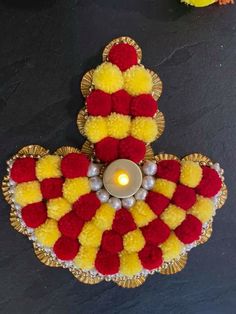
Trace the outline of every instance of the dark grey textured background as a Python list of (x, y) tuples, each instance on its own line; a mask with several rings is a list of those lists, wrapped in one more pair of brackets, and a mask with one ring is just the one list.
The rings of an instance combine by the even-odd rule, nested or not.
[(159, 73), (164, 83), (164, 93), (160, 100), (160, 108), (166, 116), (166, 129), (164, 134), (154, 146), (156, 152), (164, 151), (182, 156), (192, 152), (199, 151), (220, 162), (226, 171), (226, 178), (229, 189), (229, 198), (225, 207), (219, 211), (214, 223), (214, 234), (207, 244), (191, 251), (187, 267), (179, 274), (167, 277), (156, 275), (149, 278), (144, 286), (133, 290), (124, 290), (110, 283), (103, 283), (96, 286), (87, 286), (79, 283), (65, 270), (48, 268), (40, 263), (35, 257), (29, 241), (9, 226), (9, 206), (1, 200), (0, 227), (0, 312), (6, 314), (27, 313), (127, 313), (236, 314), (236, 260), (235, 241), (236, 220), (235, 173), (236, 141), (235, 131), (236, 106), (235, 102), (236, 90), (236, 6), (223, 7), (213, 6), (202, 9), (187, 8), (176, 1), (165, 0), (145, 1), (114, 0), (94, 1), (90, 0), (44, 1), (6, 0), (0, 2), (0, 167), (1, 178), (5, 171), (5, 160), (23, 146), (38, 143), (53, 150), (63, 145), (80, 146), (84, 140), (76, 128), (76, 114), (84, 104), (79, 88), (80, 80), (84, 72), (100, 63), (102, 48), (115, 37), (125, 35), (133, 37), (143, 48), (143, 64)]

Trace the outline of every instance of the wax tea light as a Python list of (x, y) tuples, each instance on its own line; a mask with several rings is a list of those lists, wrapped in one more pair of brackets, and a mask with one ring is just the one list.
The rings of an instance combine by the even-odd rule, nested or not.
[(142, 183), (142, 173), (138, 165), (131, 161), (126, 159), (120, 159), (111, 163), (106, 169), (103, 176), (103, 182), (104, 186), (109, 193), (113, 196), (120, 198), (125, 198), (129, 197), (133, 195), (137, 192), (140, 187)]

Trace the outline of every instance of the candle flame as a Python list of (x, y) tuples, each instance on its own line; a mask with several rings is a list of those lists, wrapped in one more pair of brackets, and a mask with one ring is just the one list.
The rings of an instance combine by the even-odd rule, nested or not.
[(116, 180), (114, 181), (118, 182), (116, 183), (122, 186), (124, 186), (128, 185), (129, 181), (129, 177), (127, 173), (124, 171), (120, 170), (116, 172), (115, 177)]

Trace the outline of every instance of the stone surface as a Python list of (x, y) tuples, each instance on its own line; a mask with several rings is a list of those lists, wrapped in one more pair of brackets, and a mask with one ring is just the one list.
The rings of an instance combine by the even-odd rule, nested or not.
[(229, 191), (229, 200), (215, 219), (213, 236), (207, 244), (191, 251), (186, 269), (174, 276), (155, 275), (149, 278), (144, 286), (133, 290), (124, 290), (111, 283), (103, 283), (96, 286), (87, 286), (79, 283), (66, 270), (49, 268), (41, 264), (35, 257), (29, 241), (9, 226), (9, 207), (1, 198), (0, 232), (0, 312), (5, 314), (58, 313), (123, 313), (234, 314), (236, 304), (236, 266), (235, 235), (236, 223), (235, 208), (236, 200), (234, 187), (236, 179), (235, 165), (236, 153), (235, 119), (236, 115), (235, 97), (236, 85), (235, 75), (236, 67), (236, 6), (221, 7), (213, 6), (202, 9), (188, 8), (173, 0), (137, 1), (118, 1), (110, 0), (96, 1), (60, 0), (30, 1), (2, 0), (0, 6), (0, 138), (1, 178), (5, 172), (5, 160), (23, 146), (38, 143), (53, 150), (64, 145), (81, 146), (84, 140), (76, 128), (76, 114), (84, 104), (79, 88), (81, 77), (84, 72), (100, 63), (102, 48), (113, 38), (123, 35), (131, 35), (143, 48), (143, 64), (159, 73), (164, 83), (164, 93), (160, 100), (159, 105), (166, 118), (166, 129), (164, 134), (154, 146), (156, 152), (164, 151), (182, 156), (192, 152), (202, 152), (220, 163), (224, 168)]

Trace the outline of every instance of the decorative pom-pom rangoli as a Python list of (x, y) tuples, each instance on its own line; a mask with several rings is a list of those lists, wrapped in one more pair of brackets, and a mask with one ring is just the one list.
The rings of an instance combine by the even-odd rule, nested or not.
[(47, 266), (67, 268), (79, 281), (89, 284), (95, 284), (105, 280), (114, 282), (123, 287), (136, 287), (142, 284), (148, 276), (155, 273), (166, 274), (173, 274), (181, 270), (186, 264), (188, 252), (193, 248), (206, 242), (211, 235), (213, 219), (218, 208), (222, 207), (227, 197), (227, 191), (224, 181), (223, 172), (218, 163), (213, 163), (208, 157), (195, 153), (181, 159), (173, 155), (165, 154), (154, 155), (150, 144), (163, 133), (165, 121), (157, 103), (162, 91), (162, 84), (159, 76), (141, 64), (142, 51), (135, 41), (127, 37), (121, 37), (108, 44), (103, 53), (103, 62), (96, 68), (86, 73), (82, 79), (81, 90), (85, 100), (85, 107), (79, 112), (77, 120), (78, 128), (87, 140), (81, 149), (65, 146), (50, 154), (48, 150), (37, 145), (31, 145), (23, 148), (8, 161), (8, 173), (4, 179), (2, 187), (5, 198), (11, 206), (10, 219), (12, 226), (31, 240), (37, 257)]

